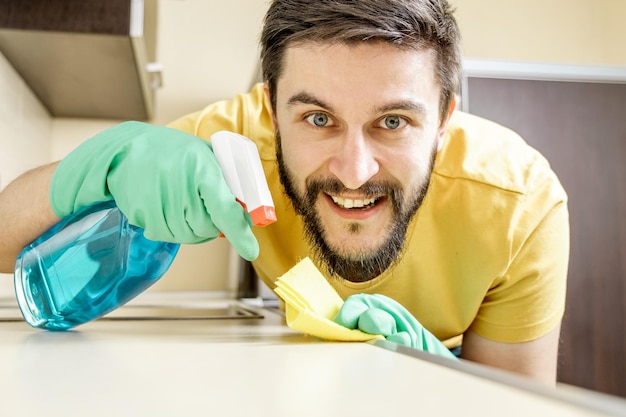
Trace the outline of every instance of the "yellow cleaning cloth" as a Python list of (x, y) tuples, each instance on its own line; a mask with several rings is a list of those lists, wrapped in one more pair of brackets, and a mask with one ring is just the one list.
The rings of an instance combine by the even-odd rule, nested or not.
[(309, 258), (305, 258), (277, 280), (275, 292), (283, 299), (286, 305), (286, 317), (288, 326), (294, 330), (328, 340), (339, 341), (367, 341), (375, 339), (384, 339), (384, 336), (367, 334), (359, 330), (348, 329), (334, 322), (333, 319), (337, 314), (344, 302)]

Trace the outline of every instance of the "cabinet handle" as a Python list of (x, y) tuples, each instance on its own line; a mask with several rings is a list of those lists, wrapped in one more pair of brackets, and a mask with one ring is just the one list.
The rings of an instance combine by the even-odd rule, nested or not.
[(151, 62), (146, 65), (146, 72), (152, 75), (150, 85), (150, 87), (153, 91), (163, 86), (162, 75), (163, 67), (161, 63), (157, 62)]

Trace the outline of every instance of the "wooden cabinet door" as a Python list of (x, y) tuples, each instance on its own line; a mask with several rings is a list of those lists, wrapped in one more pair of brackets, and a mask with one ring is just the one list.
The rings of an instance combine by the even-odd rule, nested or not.
[(468, 112), (496, 121), (515, 130), (547, 157), (568, 193), (571, 229), (571, 249), (566, 312), (561, 333), (562, 341), (560, 349), (559, 381), (603, 392), (626, 397), (626, 105), (626, 84), (494, 79), (496, 78), (467, 78), (464, 101)]

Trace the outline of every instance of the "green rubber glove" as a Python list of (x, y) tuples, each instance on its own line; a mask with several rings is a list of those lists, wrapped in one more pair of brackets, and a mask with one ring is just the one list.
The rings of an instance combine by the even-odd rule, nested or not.
[(369, 334), (383, 335), (387, 340), (441, 356), (457, 359), (440, 341), (420, 324), (404, 307), (394, 300), (386, 296), (378, 294), (356, 294), (347, 298), (334, 320), (338, 324), (351, 329), (358, 329)]
[(139, 122), (125, 122), (102, 132), (84, 142), (60, 162), (53, 175), (50, 193), (51, 206), (56, 214), (62, 218), (83, 207), (89, 206), (97, 202), (114, 199), (118, 207), (131, 223), (144, 229), (144, 234), (148, 239), (180, 243), (201, 243), (218, 237), (221, 231), (241, 256), (248, 260), (255, 260), (259, 253), (258, 243), (250, 228), (249, 217), (228, 187), (209, 143), (197, 137), (178, 130)]

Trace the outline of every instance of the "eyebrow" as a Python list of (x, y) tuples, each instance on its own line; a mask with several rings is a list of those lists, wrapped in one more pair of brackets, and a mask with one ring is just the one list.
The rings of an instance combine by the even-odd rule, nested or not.
[(287, 103), (288, 106), (294, 106), (300, 104), (308, 104), (317, 106), (325, 109), (332, 113), (334, 112), (334, 109), (328, 104), (317, 98), (311, 94), (303, 91), (296, 94), (290, 97)]
[(426, 116), (427, 112), (426, 106), (420, 102), (415, 101), (411, 100), (399, 100), (401, 101), (392, 102), (379, 107), (376, 110), (377, 113), (384, 113), (396, 110), (402, 110), (411, 112), (419, 114), (421, 116)]
[[(401, 100), (382, 105), (374, 110), (376, 114), (384, 113), (396, 110), (401, 110), (408, 111), (419, 114), (421, 116), (425, 116), (427, 112), (426, 106), (420, 102), (409, 100)], [(287, 102), (288, 106), (294, 106), (300, 104), (305, 104), (314, 105), (325, 109), (332, 113), (334, 111), (333, 107), (309, 93), (302, 91), (291, 96)]]

